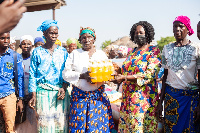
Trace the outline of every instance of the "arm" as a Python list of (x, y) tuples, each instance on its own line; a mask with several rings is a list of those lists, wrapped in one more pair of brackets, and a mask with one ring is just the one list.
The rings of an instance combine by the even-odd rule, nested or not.
[(29, 77), (29, 85), (28, 90), (30, 94), (31, 92), (32, 97), (29, 102), (29, 106), (33, 109), (34, 109), (36, 101), (36, 90), (37, 86), (36, 81), (37, 76), (36, 78), (37, 74), (36, 72), (37, 70), (37, 56), (35, 56), (34, 50), (31, 57), (30, 69), (29, 74), (30, 74)]
[(19, 98), (20, 98), (18, 102), (17, 101), (17, 106), (16, 110), (18, 111), (19, 108), (21, 113), (23, 110), (23, 106), (22, 99), (20, 99), (24, 97), (24, 84), (23, 80), (24, 76), (22, 64), (22, 58), (20, 54), (17, 54), (17, 62), (18, 76), (18, 80), (19, 94)]
[(23, 5), (25, 1), (26, 0), (18, 0), (17, 2), (13, 3), (13, 0), (6, 0), (1, 4), (0, 5), (0, 16), (1, 20), (0, 25), (0, 35), (6, 32), (10, 31), (17, 25), (19, 21), (22, 17), (22, 14), (27, 10), (25, 6), (23, 6)]
[(72, 84), (76, 85), (79, 80), (81, 73), (76, 71), (75, 72), (75, 67), (73, 63), (74, 61), (74, 53), (72, 52), (68, 57), (65, 63), (65, 67), (62, 73), (62, 76), (64, 80)]

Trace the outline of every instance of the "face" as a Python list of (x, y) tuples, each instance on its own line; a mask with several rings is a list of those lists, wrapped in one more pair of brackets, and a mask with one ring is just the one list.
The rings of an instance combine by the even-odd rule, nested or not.
[(146, 44), (145, 30), (141, 25), (138, 25), (136, 28), (135, 34), (134, 37), (134, 41), (137, 45), (138, 43), (138, 46), (142, 46)]
[(197, 36), (200, 41), (200, 22), (197, 26)]
[(111, 59), (115, 58), (117, 55), (117, 51), (115, 50), (110, 50), (109, 57)]
[(69, 47), (69, 51), (67, 52), (71, 53), (74, 49), (77, 49), (77, 45), (73, 43), (68, 46)]
[(173, 30), (174, 36), (177, 41), (180, 40), (182, 40), (187, 37), (188, 30), (186, 26), (182, 23), (178, 21), (175, 21), (173, 25)]
[(37, 42), (36, 44), (35, 42), (35, 47), (38, 47), (44, 45), (44, 43), (42, 42)]
[(9, 48), (10, 48), (15, 51), (15, 47), (16, 43), (11, 43), (10, 45), (9, 43)]
[(80, 43), (81, 43), (84, 50), (87, 51), (88, 51), (92, 48), (95, 41), (94, 37), (90, 34), (86, 33), (82, 35), (81, 35), (80, 39)]
[(22, 53), (26, 54), (30, 53), (30, 52), (32, 48), (32, 44), (30, 40), (23, 40), (20, 45), (21, 50), (22, 48)]
[(52, 26), (43, 33), (45, 34), (43, 34), (46, 40), (46, 42), (51, 42), (55, 43), (59, 35), (58, 34), (58, 28), (56, 26)]
[(0, 49), (5, 49), (3, 50), (7, 49), (10, 43), (10, 33), (5, 33), (1, 35), (0, 38)]

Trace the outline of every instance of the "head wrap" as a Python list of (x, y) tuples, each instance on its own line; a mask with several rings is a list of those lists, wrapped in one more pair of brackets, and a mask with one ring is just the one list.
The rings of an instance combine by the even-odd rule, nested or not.
[(178, 21), (184, 24), (187, 28), (189, 32), (188, 33), (189, 36), (191, 36), (194, 32), (192, 28), (191, 29), (191, 24), (190, 19), (186, 16), (181, 16), (183, 15), (176, 17), (173, 23), (176, 21)]
[(123, 54), (123, 56), (127, 54), (128, 50), (128, 47), (124, 46), (119, 46), (118, 51), (118, 52)]
[(43, 38), (41, 37), (36, 37), (34, 41), (34, 44), (38, 43), (36, 42), (41, 42), (45, 43)]
[(53, 26), (57, 26), (58, 30), (59, 28), (57, 24), (57, 21), (53, 20), (45, 20), (42, 24), (42, 25), (37, 28), (37, 31), (42, 31), (42, 32), (46, 31), (49, 27)]
[(93, 29), (89, 27), (85, 28), (81, 27), (80, 32), (80, 33), (79, 37), (84, 34), (86, 33), (91, 34), (96, 40), (96, 37), (94, 29)]
[(67, 46), (69, 46), (71, 44), (77, 44), (77, 39), (73, 38), (69, 38), (67, 41)]
[(16, 43), (16, 39), (15, 41), (16, 36), (12, 37), (10, 37), (10, 44), (15, 43)]
[(57, 45), (61, 46), (61, 42), (58, 38), (55, 43)]
[(32, 36), (30, 35), (25, 35), (21, 37), (20, 40), (20, 45), (22, 41), (27, 40), (31, 41), (32, 45), (34, 45), (34, 40)]

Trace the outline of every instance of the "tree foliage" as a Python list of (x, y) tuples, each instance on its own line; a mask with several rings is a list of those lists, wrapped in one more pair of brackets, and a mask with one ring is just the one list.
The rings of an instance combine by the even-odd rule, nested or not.
[(163, 49), (164, 45), (168, 44), (175, 41), (175, 40), (174, 36), (166, 36), (168, 37), (163, 38), (165, 37), (161, 37), (161, 39), (157, 41), (157, 45), (161, 52)]
[(77, 49), (82, 48), (82, 44), (79, 43), (79, 41), (77, 41)]
[(111, 44), (111, 40), (107, 40), (109, 41), (106, 40), (105, 42), (102, 43), (101, 48), (102, 50), (106, 47)]

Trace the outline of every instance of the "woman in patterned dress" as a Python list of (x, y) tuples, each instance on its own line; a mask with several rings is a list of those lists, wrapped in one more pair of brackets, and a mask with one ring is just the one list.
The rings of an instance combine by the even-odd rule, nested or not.
[(104, 91), (105, 87), (102, 82), (92, 83), (91, 80), (88, 69), (89, 65), (89, 61), (99, 61), (108, 59), (105, 53), (101, 50), (95, 49), (94, 43), (96, 39), (95, 31), (89, 27), (85, 28), (81, 28), (80, 33), (79, 40), (83, 47), (79, 49), (73, 50), (70, 54), (65, 64), (65, 68), (63, 71), (63, 79), (71, 83), (73, 87), (71, 94), (70, 106), (69, 123), (69, 132), (72, 133), (112, 133), (117, 131), (114, 128), (114, 124), (112, 116), (112, 112), (111, 108), (110, 103)]
[(158, 102), (158, 91), (156, 87), (156, 76), (159, 71), (160, 65), (160, 52), (158, 48), (154, 46), (150, 45), (150, 43), (154, 38), (154, 29), (152, 25), (146, 21), (140, 21), (132, 26), (130, 33), (131, 39), (139, 46), (133, 50), (127, 57), (122, 66), (122, 74), (118, 74), (115, 78), (115, 82), (123, 82), (123, 98), (120, 111), (120, 118), (118, 130), (119, 133), (134, 133), (132, 132), (142, 133), (146, 132), (155, 133), (157, 132), (157, 125), (158, 123), (156, 118), (156, 114), (155, 114)]
[[(173, 23), (173, 31), (176, 42), (164, 46), (162, 54), (162, 66), (164, 69), (163, 86), (161, 92), (161, 99), (158, 106), (158, 113), (161, 114), (162, 108), (162, 104), (163, 100), (165, 101), (164, 112), (165, 117), (164, 118), (165, 123), (164, 124), (164, 132), (167, 133), (200, 133), (199, 126), (198, 118), (200, 113), (196, 110), (200, 107), (198, 105), (199, 101), (199, 89), (198, 82), (196, 78), (197, 72), (200, 72), (199, 48), (198, 44), (196, 44), (187, 39), (187, 34), (191, 36), (194, 32), (190, 25), (190, 19), (186, 16), (178, 16)], [(197, 78), (200, 79), (200, 77)], [(193, 114), (198, 114), (196, 115)]]

